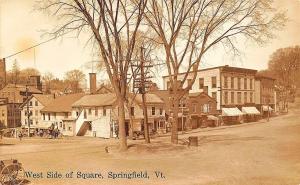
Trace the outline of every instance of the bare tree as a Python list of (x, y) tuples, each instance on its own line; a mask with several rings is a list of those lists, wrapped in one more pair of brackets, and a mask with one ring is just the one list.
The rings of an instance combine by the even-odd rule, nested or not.
[(298, 46), (294, 46), (296, 47), (292, 47), (282, 48), (277, 50), (271, 55), (268, 68), (270, 74), (271, 73), (276, 79), (276, 84), (278, 85), (280, 92), (279, 94), (280, 98), (279, 100), (283, 102), (283, 107), (285, 110), (288, 106), (288, 100), (295, 96), (295, 89), (299, 82), (298, 77), (300, 70), (300, 47)]
[(67, 71), (65, 74), (65, 81), (70, 87), (72, 91), (73, 92), (77, 93), (82, 91), (82, 89), (80, 87), (80, 81), (81, 83), (84, 79), (85, 81), (85, 75), (82, 71), (75, 69), (73, 70)]
[(75, 29), (79, 34), (83, 31), (87, 31), (91, 32), (92, 36), (91, 38), (95, 40), (99, 49), (99, 52), (106, 68), (106, 71), (116, 94), (119, 110), (119, 116), (118, 121), (119, 125), (120, 147), (121, 150), (127, 150), (127, 142), (125, 128), (125, 102), (128, 91), (127, 85), (128, 77), (127, 77), (134, 47), (135, 47), (136, 35), (142, 19), (147, 0), (141, 0), (137, 1), (133, 0), (49, 0), (45, 1), (40, 1), (44, 10), (49, 10), (64, 23), (53, 33), (59, 35)]
[(51, 83), (54, 79), (54, 75), (50, 72), (46, 72), (43, 76), (42, 79), (44, 82), (46, 86), (46, 92), (49, 93), (50, 93), (51, 87)]
[(153, 31), (160, 39), (156, 40), (163, 46), (165, 60), (169, 77), (170, 89), (173, 95), (172, 104), (173, 118), (171, 140), (172, 143), (178, 143), (178, 117), (179, 103), (182, 97), (189, 91), (196, 79), (198, 68), (206, 53), (216, 46), (220, 45), (230, 49), (233, 54), (237, 54), (239, 50), (237, 46), (238, 40), (247, 39), (251, 39), (258, 43), (264, 43), (268, 39), (273, 37), (272, 31), (280, 28), (284, 25), (285, 17), (283, 13), (277, 12), (273, 9), (271, 0), (171, 0), (149, 0), (146, 8), (145, 15), (146, 24), (151, 27)]

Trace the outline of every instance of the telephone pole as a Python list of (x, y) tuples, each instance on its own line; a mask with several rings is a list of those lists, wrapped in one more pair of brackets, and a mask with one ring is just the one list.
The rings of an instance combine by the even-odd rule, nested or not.
[(151, 81), (147, 80), (151, 78), (148, 74), (149, 74), (148, 68), (152, 67), (152, 65), (150, 65), (148, 61), (145, 61), (144, 54), (144, 49), (142, 46), (140, 49), (140, 62), (136, 67), (140, 68), (139, 72), (134, 79), (133, 84), (133, 88), (136, 89), (134, 88), (138, 89), (138, 92), (137, 93), (141, 94), (142, 98), (142, 105), (144, 116), (143, 122), (144, 128), (144, 135), (146, 143), (150, 143), (149, 128), (148, 121), (147, 102), (146, 92), (149, 87)]
[[(28, 128), (28, 137), (30, 137), (30, 116), (29, 107), (29, 103), (28, 101), (26, 106), (27, 110), (27, 114)], [(28, 86), (26, 83), (26, 100), (28, 100)]]

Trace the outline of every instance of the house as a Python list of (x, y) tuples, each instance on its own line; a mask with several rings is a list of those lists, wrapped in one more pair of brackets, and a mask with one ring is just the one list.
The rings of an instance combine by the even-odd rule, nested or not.
[(45, 125), (53, 125), (60, 130), (60, 132), (64, 135), (72, 136), (75, 135), (75, 122), (77, 118), (72, 116), (72, 104), (85, 95), (82, 93), (76, 93), (78, 94), (73, 94), (63, 95), (58, 97), (54, 99), (47, 105), (43, 108), (40, 111), (42, 115), (42, 124)]
[[(243, 114), (241, 111), (243, 107), (255, 107), (254, 97), (255, 93), (255, 77), (257, 70), (233, 67), (226, 65), (222, 66), (198, 70), (197, 73), (196, 80), (189, 92), (191, 93), (200, 92), (205, 92), (217, 101), (217, 110), (221, 113), (223, 117), (229, 117), (233, 118), (238, 121)], [(168, 89), (170, 84), (168, 75), (163, 77), (164, 84), (164, 88)], [(184, 85), (184, 87), (187, 87), (188, 83), (192, 78), (192, 72), (188, 76), (187, 81)], [(178, 78), (179, 80), (183, 78), (186, 73), (181, 73)]]
[[(160, 97), (153, 93), (146, 93), (145, 96), (147, 110), (148, 120), (148, 127), (150, 132), (155, 133), (161, 133), (166, 131), (165, 116), (165, 109), (163, 100)], [(125, 114), (125, 119), (126, 134), (129, 135), (129, 131), (132, 130), (134, 135), (137, 131), (142, 131), (144, 130), (144, 126), (143, 122), (144, 120), (144, 116), (142, 104), (142, 95), (140, 94), (130, 94), (129, 104), (130, 106), (130, 110), (127, 110)], [(117, 109), (114, 110), (117, 111)], [(131, 123), (133, 124), (128, 124)]]
[(32, 86), (28, 86), (16, 84), (7, 84), (5, 87), (0, 90), (0, 99), (2, 99), (0, 107), (1, 118), (1, 122), (3, 122), (4, 127), (11, 128), (20, 127), (21, 125), (21, 112), (19, 108), (22, 103), (29, 97), (34, 94), (42, 94), (42, 92), (36, 88)]
[(275, 79), (273, 78), (261, 75), (256, 75), (255, 78), (255, 102), (257, 109), (261, 111), (261, 113), (265, 116), (267, 116), (268, 112), (272, 112), (272, 111), (276, 110), (276, 100), (275, 83)]
[(83, 96), (72, 104), (72, 113), (73, 117), (76, 117), (75, 126), (75, 136), (89, 136), (106, 138), (115, 137), (114, 123), (112, 120), (112, 110), (115, 104), (116, 98), (115, 94), (108, 93), (106, 94), (92, 94)]
[[(45, 129), (49, 128), (50, 125), (44, 124), (43, 119), (41, 112), (42, 109), (54, 100), (55, 96), (51, 95), (36, 94), (32, 94), (23, 104), (20, 105), (21, 113), (21, 123), (23, 127), (28, 128), (28, 121), (30, 124), (30, 128)], [(29, 122), (28, 119), (28, 111), (30, 116), (29, 117)]]
[[(199, 93), (190, 93), (185, 95), (182, 99), (179, 104), (178, 121), (178, 130), (180, 131), (188, 129), (194, 129), (206, 125), (208, 120), (217, 120), (218, 118), (214, 116), (220, 115), (219, 114), (216, 108), (217, 108), (217, 103), (215, 99), (211, 97), (207, 94), (203, 92)], [(173, 113), (171, 109), (173, 105), (172, 100), (172, 95), (171, 91), (167, 90), (155, 90), (150, 92), (157, 95), (164, 101), (164, 105), (166, 114), (165, 116), (168, 123), (172, 122), (173, 117)], [(167, 131), (171, 130), (167, 127)], [(171, 124), (166, 124), (169, 125)]]
[[(80, 136), (89, 136), (107, 138), (115, 137), (115, 130), (117, 126), (118, 122), (118, 110), (116, 99), (117, 101), (116, 95), (112, 93), (106, 93), (102, 94), (96, 94), (86, 95), (77, 101), (72, 104), (72, 114), (77, 117), (76, 122), (76, 130), (75, 135)], [(130, 135), (131, 132), (139, 131), (143, 130), (143, 119), (144, 119), (142, 107), (142, 101), (140, 93), (135, 95), (129, 94), (129, 103), (130, 107), (129, 110), (125, 107), (125, 124), (126, 134)], [(148, 110), (148, 119), (149, 129), (156, 133), (163, 124), (164, 116), (163, 101), (157, 96), (153, 94), (146, 94), (146, 103)]]

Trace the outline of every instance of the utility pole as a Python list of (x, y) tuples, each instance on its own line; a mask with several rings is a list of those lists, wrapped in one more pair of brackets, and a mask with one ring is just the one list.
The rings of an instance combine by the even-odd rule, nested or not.
[(144, 51), (142, 47), (141, 48), (141, 56), (140, 67), (141, 75), (140, 88), (140, 92), (142, 95), (142, 103), (144, 115), (144, 131), (145, 139), (146, 143), (150, 143), (149, 129), (148, 124), (148, 115), (147, 110), (146, 99), (145, 90), (146, 92), (145, 83), (145, 74), (144, 67), (145, 63), (144, 58)]
[[(27, 101), (27, 106), (26, 104), (27, 110), (27, 114), (28, 128), (28, 137), (30, 137), (30, 117), (29, 106), (29, 102)], [(26, 83), (26, 100), (29, 100), (28, 99), (28, 86)]]
[(149, 129), (148, 120), (147, 104), (146, 91), (149, 86), (150, 81), (148, 79), (152, 77), (146, 75), (148, 75), (149, 71), (146, 69), (153, 66), (149, 64), (146, 65), (146, 63), (144, 55), (144, 49), (142, 46), (140, 49), (140, 63), (135, 67), (138, 67), (140, 70), (139, 74), (135, 76), (133, 83), (133, 87), (134, 89), (136, 88), (138, 89), (138, 93), (140, 93), (142, 97), (142, 105), (144, 116), (143, 124), (144, 126), (144, 134), (146, 143), (150, 143)]

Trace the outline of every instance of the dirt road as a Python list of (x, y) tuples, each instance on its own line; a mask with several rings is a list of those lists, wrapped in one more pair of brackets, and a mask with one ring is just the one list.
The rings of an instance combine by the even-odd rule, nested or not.
[[(144, 145), (142, 141), (129, 141), (130, 149), (123, 153), (118, 153), (116, 149), (117, 140), (113, 139), (109, 140), (79, 137), (56, 140), (44, 139), (25, 139), (21, 141), (13, 139), (4, 139), (0, 148), (0, 159), (16, 158), (21, 161), (28, 172), (43, 173), (43, 178), (28, 178), (32, 184), (146, 184), (199, 185), (242, 185), (300, 185), (300, 110), (295, 108), (287, 115), (273, 118), (268, 122), (264, 121), (256, 123), (245, 124), (229, 127), (221, 127), (211, 130), (203, 129), (195, 130), (191, 133), (180, 136), (182, 144), (189, 135), (198, 136), (200, 146), (196, 148), (189, 148), (185, 145), (170, 145), (168, 137), (155, 138), (150, 146)], [(139, 173), (146, 174), (144, 178), (120, 178), (116, 179), (108, 178), (108, 173)], [(66, 178), (65, 174), (73, 172), (73, 178)], [(55, 177), (55, 172), (62, 173), (62, 178)], [(87, 175), (77, 177), (77, 171)], [(51, 173), (54, 178), (47, 178), (47, 172)], [(92, 178), (94, 174), (101, 174), (100, 177)], [(108, 154), (104, 149), (108, 145)], [(159, 172), (163, 173), (164, 179)], [(155, 176), (157, 171), (159, 177)]]

